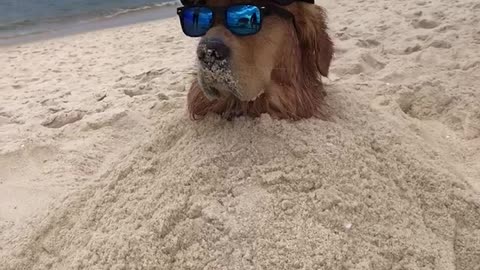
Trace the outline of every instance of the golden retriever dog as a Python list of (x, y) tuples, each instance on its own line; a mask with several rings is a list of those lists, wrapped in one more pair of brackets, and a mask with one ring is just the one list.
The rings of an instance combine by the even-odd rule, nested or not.
[[(322, 85), (321, 76), (327, 77), (333, 54), (333, 44), (327, 32), (326, 15), (323, 8), (314, 4), (312, 0), (305, 0), (278, 7), (289, 11), (295, 16), (290, 20), (277, 16), (265, 16), (259, 32), (249, 36), (238, 36), (230, 32), (217, 17), (208, 32), (201, 38), (197, 48), (198, 68), (197, 78), (193, 81), (188, 94), (188, 109), (192, 119), (200, 119), (210, 113), (219, 114), (225, 118), (230, 119), (239, 116), (257, 117), (266, 112), (274, 118), (295, 120), (313, 117), (325, 118), (324, 107), (324, 98), (326, 94)], [(235, 3), (274, 4), (274, 1), (207, 0), (201, 3), (210, 6), (227, 6)], [(213, 57), (206, 57), (213, 53)]]

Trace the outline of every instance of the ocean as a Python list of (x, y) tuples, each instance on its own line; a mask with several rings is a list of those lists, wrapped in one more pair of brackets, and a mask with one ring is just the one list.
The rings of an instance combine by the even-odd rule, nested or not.
[[(2, 40), (15, 38), (21, 36), (35, 35), (47, 32), (57, 32), (69, 27), (79, 27), (83, 24), (105, 21), (107, 19), (133, 13), (140, 13), (143, 11), (149, 13), (148, 19), (155, 19), (155, 14), (153, 10), (157, 11), (159, 18), (165, 17), (165, 12), (158, 11), (165, 7), (169, 7), (179, 5), (177, 0), (0, 0), (0, 44)], [(176, 15), (173, 12), (171, 16)]]

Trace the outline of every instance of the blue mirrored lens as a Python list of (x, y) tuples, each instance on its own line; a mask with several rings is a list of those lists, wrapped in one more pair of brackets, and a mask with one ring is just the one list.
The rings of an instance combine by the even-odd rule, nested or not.
[(261, 21), (261, 13), (259, 8), (255, 6), (251, 5), (236, 5), (228, 8), (226, 13), (226, 17), (225, 21), (228, 28), (232, 33), (239, 35), (249, 35), (257, 33), (260, 29)]
[(213, 23), (213, 12), (210, 8), (204, 7), (188, 7), (184, 9), (181, 16), (184, 33), (189, 36), (196, 37), (204, 35), (211, 27)]

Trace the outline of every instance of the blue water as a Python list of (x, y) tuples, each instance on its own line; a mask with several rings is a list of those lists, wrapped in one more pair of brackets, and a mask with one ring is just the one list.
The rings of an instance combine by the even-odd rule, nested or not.
[[(134, 11), (158, 7), (167, 4), (172, 4), (178, 1), (172, 0), (0, 0), (0, 38), (17, 34), (25, 35), (31, 33), (45, 31), (49, 28), (45, 25), (57, 25), (65, 23), (80, 22), (95, 18), (110, 17)], [(11, 34), (6, 35), (7, 32)]]

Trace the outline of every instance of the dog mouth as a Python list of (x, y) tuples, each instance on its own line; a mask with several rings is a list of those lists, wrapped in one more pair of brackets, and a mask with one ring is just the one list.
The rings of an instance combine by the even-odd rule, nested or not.
[(220, 61), (204, 62), (199, 63), (198, 74), (198, 79), (203, 90), (207, 98), (211, 100), (219, 99), (219, 98), (231, 96), (232, 95), (238, 99), (242, 100), (242, 95), (240, 91), (240, 84), (234, 75), (231, 69), (229, 61), (225, 60)]

